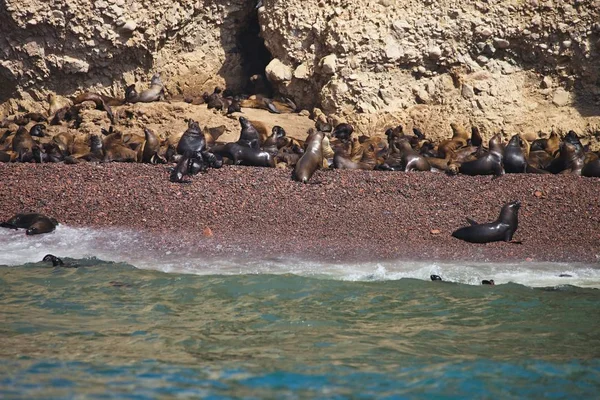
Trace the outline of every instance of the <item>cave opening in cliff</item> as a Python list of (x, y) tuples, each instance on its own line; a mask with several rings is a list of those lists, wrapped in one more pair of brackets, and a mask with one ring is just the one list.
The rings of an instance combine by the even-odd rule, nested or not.
[(265, 68), (272, 59), (272, 55), (265, 45), (264, 40), (260, 35), (260, 26), (258, 14), (258, 9), (253, 5), (251, 10), (247, 16), (236, 36), (236, 40), (242, 61), (242, 66), (245, 77), (244, 78), (247, 83), (246, 90), (249, 94), (264, 94), (270, 96), (272, 95), (272, 88), (265, 75)]

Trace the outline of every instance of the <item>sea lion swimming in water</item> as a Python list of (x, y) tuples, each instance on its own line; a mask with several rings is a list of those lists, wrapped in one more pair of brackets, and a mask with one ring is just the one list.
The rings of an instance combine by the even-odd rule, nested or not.
[(514, 234), (518, 226), (518, 212), (520, 205), (520, 201), (513, 201), (504, 205), (497, 220), (493, 222), (482, 224), (478, 224), (474, 221), (467, 218), (467, 221), (472, 225), (460, 228), (452, 233), (453, 237), (472, 243), (487, 243), (497, 241), (511, 242)]
[(26, 235), (32, 235), (53, 232), (59, 222), (53, 218), (50, 218), (41, 214), (35, 213), (23, 213), (21, 214), (17, 214), (5, 222), (0, 223), (0, 227), (15, 229), (21, 228), (26, 230)]

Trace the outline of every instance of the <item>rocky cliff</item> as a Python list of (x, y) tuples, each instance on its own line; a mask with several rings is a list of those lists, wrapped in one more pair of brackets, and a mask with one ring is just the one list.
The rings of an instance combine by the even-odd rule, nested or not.
[(540, 130), (548, 132), (552, 126), (593, 135), (600, 131), (600, 1), (486, 0), (327, 0), (264, 0), (257, 10), (256, 1), (232, 0), (101, 0), (90, 2), (79, 0), (0, 0), (0, 56), (0, 100), (5, 114), (38, 107), (49, 90), (65, 95), (92, 88), (105, 94), (121, 94), (125, 84), (147, 80), (155, 71), (161, 72), (169, 94), (196, 94), (224, 84), (236, 90), (244, 90), (249, 76), (263, 70), (277, 91), (294, 99), (304, 109), (318, 107), (335, 117), (355, 122), (362, 133), (380, 133), (384, 127), (400, 122), (408, 126), (416, 125), (433, 135), (450, 133), (449, 121), (479, 125), (486, 134), (503, 128), (508, 135), (520, 131), (533, 139)]

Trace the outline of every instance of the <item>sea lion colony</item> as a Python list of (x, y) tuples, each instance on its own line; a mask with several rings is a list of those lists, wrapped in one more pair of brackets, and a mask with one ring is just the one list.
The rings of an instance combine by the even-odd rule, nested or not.
[[(73, 99), (73, 105), (57, 108), (55, 95), (49, 95), (48, 114), (30, 113), (6, 118), (0, 126), (7, 129), (0, 137), (0, 162), (63, 162), (69, 164), (84, 162), (134, 162), (175, 164), (169, 179), (174, 182), (187, 182), (185, 177), (212, 168), (219, 168), (224, 164), (286, 168), (293, 169), (292, 178), (306, 184), (318, 168), (358, 169), (389, 171), (435, 171), (453, 174), (500, 176), (505, 173), (557, 173), (600, 177), (600, 160), (598, 152), (592, 152), (583, 145), (575, 132), (569, 131), (563, 138), (554, 128), (548, 138), (535, 140), (531, 144), (516, 133), (506, 145), (498, 132), (485, 145), (476, 126), (470, 131), (452, 122), (453, 136), (436, 144), (428, 140), (426, 134), (415, 128), (412, 134), (405, 133), (401, 125), (387, 129), (384, 136), (356, 136), (352, 125), (343, 123), (333, 127), (330, 120), (322, 114), (315, 118), (315, 128), (308, 131), (306, 140), (297, 140), (287, 136), (284, 127), (276, 126), (269, 133), (263, 123), (249, 121), (240, 115), (241, 132), (238, 142), (220, 143), (219, 139), (226, 127), (201, 128), (198, 122), (189, 119), (187, 129), (180, 138), (164, 138), (147, 129), (139, 134), (122, 134), (112, 108), (139, 102), (165, 101), (165, 93), (163, 83), (158, 75), (153, 75), (149, 88), (138, 93), (134, 84), (126, 88), (124, 100), (89, 92), (83, 93)], [(261, 108), (276, 113), (290, 113), (298, 111), (291, 99), (274, 100), (261, 95), (234, 95), (229, 91), (216, 88), (212, 94), (205, 93), (201, 98), (184, 98), (187, 103), (200, 104), (227, 114), (240, 113), (244, 107)], [(80, 113), (86, 103), (92, 103), (98, 109), (105, 111), (112, 124), (109, 130), (102, 129), (98, 134), (80, 135), (63, 132), (53, 135), (48, 132), (47, 125), (67, 124), (76, 129), (81, 122)]]

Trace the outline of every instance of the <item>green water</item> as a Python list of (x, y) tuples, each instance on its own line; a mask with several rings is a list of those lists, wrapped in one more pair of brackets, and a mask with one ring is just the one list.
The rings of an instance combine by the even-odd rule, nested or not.
[(186, 275), (137, 269), (129, 265), (88, 260), (66, 260), (82, 265), (75, 269), (52, 268), (40, 263), (0, 268), (0, 398), (69, 398), (81, 395), (97, 398), (215, 397), (256, 398), (455, 397), (474, 396), (488, 398), (558, 397), (595, 396), (600, 388), (600, 290), (566, 286), (535, 289), (515, 284), (477, 286), (410, 279), (358, 282), (290, 275)]

